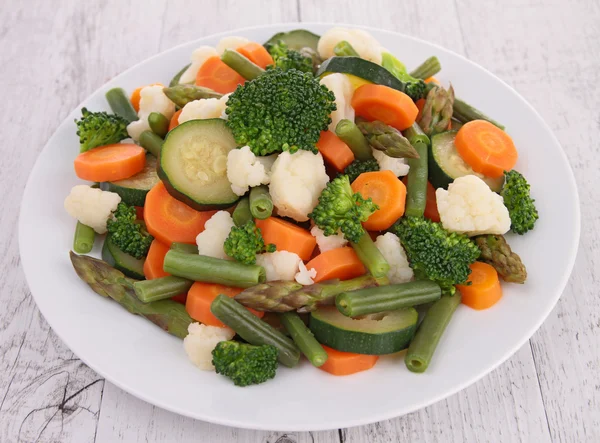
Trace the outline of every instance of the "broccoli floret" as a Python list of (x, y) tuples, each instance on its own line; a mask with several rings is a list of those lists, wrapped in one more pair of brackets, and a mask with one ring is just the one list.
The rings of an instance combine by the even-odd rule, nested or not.
[(126, 205), (125, 203), (119, 203), (113, 215), (115, 219), (109, 219), (107, 223), (107, 229), (112, 242), (122, 251), (138, 259), (146, 256), (154, 238), (148, 233), (143, 224), (136, 221), (136, 212), (135, 207)]
[(223, 341), (218, 343), (212, 352), (213, 360), (216, 372), (229, 378), (238, 386), (246, 386), (254, 384), (259, 384), (275, 377), (278, 364), (277, 358), (279, 353), (274, 346), (270, 345), (255, 346), (234, 341)]
[(508, 209), (511, 221), (511, 228), (513, 232), (522, 235), (534, 228), (535, 223), (539, 217), (538, 212), (534, 204), (535, 200), (530, 197), (530, 186), (523, 175), (513, 170), (505, 173), (505, 183), (501, 192), (506, 208)]
[(224, 250), (227, 255), (242, 263), (249, 264), (256, 264), (256, 255), (265, 252), (274, 252), (276, 248), (274, 244), (265, 245), (260, 229), (256, 227), (255, 223), (252, 220), (240, 227), (233, 226), (224, 244)]
[(80, 140), (80, 152), (84, 152), (97, 147), (120, 142), (122, 140), (129, 137), (127, 130), (128, 121), (117, 115), (104, 112), (90, 112), (85, 107), (81, 109), (82, 115), (81, 119), (75, 121), (77, 128), (77, 134)]
[(372, 213), (379, 208), (371, 199), (365, 199), (358, 193), (354, 193), (350, 185), (349, 179), (347, 175), (341, 175), (330, 181), (320, 195), (318, 204), (309, 216), (319, 228), (323, 230), (325, 236), (336, 235), (340, 229), (347, 240), (352, 242), (357, 243), (364, 232), (364, 230), (361, 223), (366, 221)]
[(395, 224), (394, 229), (406, 251), (410, 264), (418, 278), (424, 278), (437, 282), (445, 293), (454, 294), (455, 290), (454, 285), (466, 282), (471, 271), (469, 266), (480, 256), (480, 250), (466, 235), (448, 232), (439, 224), (423, 218), (415, 217), (405, 217)]
[(238, 87), (230, 96), (227, 102), (228, 127), (232, 130), (236, 143), (241, 146), (248, 145), (254, 154), (261, 156), (283, 151), (295, 152), (300, 149), (317, 152), (315, 145), (319, 138), (321, 131), (326, 130), (331, 121), (330, 115), (335, 109), (335, 95), (309, 73), (304, 73), (294, 69), (287, 71), (276, 68), (267, 71), (261, 76)]
[(380, 167), (378, 163), (375, 159), (366, 160), (362, 161), (363, 160), (355, 160), (349, 165), (344, 169), (343, 174), (348, 176), (350, 182), (352, 182), (361, 174), (365, 172), (379, 171)]
[(268, 45), (268, 50), (274, 61), (274, 67), (280, 68), (285, 71), (292, 69), (296, 69), (302, 72), (313, 72), (313, 59), (304, 55), (297, 51), (288, 48), (287, 44), (280, 39), (277, 43)]

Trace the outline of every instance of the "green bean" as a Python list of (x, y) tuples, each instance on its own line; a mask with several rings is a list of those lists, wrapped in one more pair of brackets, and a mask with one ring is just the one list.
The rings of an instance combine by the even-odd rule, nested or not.
[(170, 247), (171, 250), (192, 254), (198, 254), (198, 249), (197, 245), (185, 243), (177, 242), (173, 242)]
[(261, 186), (255, 187), (250, 190), (249, 199), (249, 208), (251, 213), (253, 217), (263, 220), (271, 216), (273, 209), (273, 203), (267, 187), (268, 186)]
[(436, 283), (425, 280), (404, 283), (363, 289), (354, 291), (341, 293), (336, 296), (336, 306), (341, 313), (349, 317), (355, 317), (368, 314), (397, 310), (406, 307), (411, 307), (438, 300), (441, 296), (441, 289)]
[(144, 303), (147, 303), (170, 298), (185, 293), (189, 290), (193, 283), (192, 281), (183, 278), (172, 276), (163, 277), (150, 280), (137, 281), (133, 285), (134, 290), (138, 299)]
[(477, 109), (456, 97), (453, 106), (453, 113), (452, 117), (462, 123), (466, 123), (473, 120), (485, 120), (493, 124), (504, 131), (505, 127), (499, 123), (487, 116)]
[(250, 209), (249, 197), (243, 197), (238, 203), (234, 211), (233, 210), (232, 218), (236, 226), (240, 227), (244, 225), (248, 222), (254, 220)]
[(226, 49), (221, 56), (221, 60), (231, 68), (247, 80), (252, 80), (262, 75), (265, 71), (237, 51)]
[(129, 99), (122, 88), (113, 88), (106, 93), (105, 96), (113, 112), (118, 115), (126, 119), (127, 121), (132, 122), (138, 120), (138, 116)]
[(408, 349), (405, 359), (405, 363), (409, 371), (423, 373), (429, 365), (438, 343), (452, 317), (453, 313), (461, 302), (461, 294), (458, 292), (452, 296), (445, 295), (432, 305), (418, 329)]
[(158, 135), (159, 137), (164, 138), (168, 132), (169, 128), (170, 121), (161, 113), (155, 112), (151, 112), (148, 117), (148, 121), (150, 128), (154, 134)]
[(420, 156), (418, 159), (412, 158), (407, 159), (410, 168), (407, 179), (407, 193), (405, 215), (407, 216), (422, 217), (425, 210), (427, 198), (428, 172), (428, 152), (429, 138), (423, 132), (417, 123), (415, 123), (403, 133)]
[(386, 276), (390, 268), (389, 265), (367, 232), (365, 232), (360, 238), (358, 243), (351, 243), (351, 245), (357, 254), (362, 263), (363, 263), (372, 276), (378, 278)]
[(255, 265), (248, 265), (232, 261), (194, 254), (185, 253), (173, 250), (169, 250), (165, 257), (163, 267), (164, 271), (176, 276), (185, 278), (196, 281), (215, 283), (234, 287), (247, 288), (266, 281), (266, 272), (263, 267)]
[(282, 323), (291, 336), (293, 340), (300, 350), (315, 367), (320, 367), (326, 362), (328, 355), (321, 345), (314, 337), (312, 333), (296, 312), (287, 312), (280, 315)]
[(438, 58), (436, 56), (432, 56), (427, 59), (410, 73), (412, 77), (424, 80), (437, 74), (441, 69), (441, 65)]
[(335, 131), (336, 135), (352, 150), (356, 159), (363, 161), (373, 159), (372, 150), (367, 140), (355, 123), (353, 121), (346, 119), (342, 119), (336, 126)]
[(160, 158), (160, 154), (162, 147), (163, 139), (153, 132), (153, 131), (147, 130), (142, 132), (139, 138), (139, 142), (142, 147), (152, 154), (157, 158)]
[(335, 45), (335, 46), (333, 50), (335, 55), (338, 56), (348, 56), (359, 57), (359, 54), (357, 52), (348, 41), (342, 41)]
[(189, 64), (185, 66), (172, 78), (172, 79), (169, 83), (169, 87), (172, 87), (178, 85), (181, 77), (185, 71), (189, 68), (190, 64)]
[(76, 226), (73, 243), (73, 249), (76, 253), (80, 254), (84, 254), (88, 253), (93, 249), (95, 238), (95, 233), (94, 229), (78, 221)]

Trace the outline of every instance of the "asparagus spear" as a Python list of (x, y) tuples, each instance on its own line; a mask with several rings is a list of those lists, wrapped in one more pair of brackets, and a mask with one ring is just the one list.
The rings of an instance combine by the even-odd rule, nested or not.
[(262, 311), (279, 312), (286, 312), (296, 310), (300, 312), (307, 312), (315, 310), (318, 306), (334, 304), (336, 295), (345, 292), (388, 284), (387, 277), (377, 278), (370, 275), (367, 275), (344, 281), (332, 280), (305, 286), (293, 281), (274, 281), (256, 285), (245, 290), (236, 296), (235, 300), (247, 307)]
[(475, 237), (474, 240), (481, 251), (481, 255), (479, 260), (489, 264), (494, 267), (504, 281), (517, 283), (524, 283), (527, 277), (527, 273), (526, 268), (517, 254), (513, 252), (503, 236), (490, 234)]
[(170, 87), (164, 88), (163, 91), (167, 97), (177, 105), (177, 106), (182, 107), (188, 103), (195, 100), (209, 98), (221, 98), (223, 95), (208, 88), (186, 84), (180, 84)]
[(382, 151), (388, 156), (396, 158), (420, 158), (417, 152), (407, 139), (403, 136), (401, 132), (390, 126), (380, 121), (369, 122), (365, 121), (360, 121), (356, 124), (372, 148)]
[(437, 87), (433, 88), (428, 92), (424, 106), (418, 122), (424, 133), (429, 136), (446, 131), (451, 120), (453, 112), (454, 96), (454, 91), (451, 85), (448, 90), (441, 87)]
[(70, 258), (74, 268), (79, 277), (89, 285), (95, 292), (104, 297), (108, 297), (117, 302), (132, 314), (144, 317), (171, 334), (181, 338), (187, 336), (188, 325), (193, 321), (186, 311), (184, 306), (171, 300), (161, 300), (145, 304), (137, 299), (133, 286), (134, 280), (125, 277), (123, 273), (111, 267), (103, 261), (89, 256), (75, 254), (71, 250)]

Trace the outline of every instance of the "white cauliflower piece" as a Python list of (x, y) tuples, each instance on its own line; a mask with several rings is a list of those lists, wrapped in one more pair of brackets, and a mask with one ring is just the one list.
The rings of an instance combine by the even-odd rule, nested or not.
[(274, 281), (278, 280), (287, 281), (293, 281), (299, 269), (299, 264), (302, 262), (300, 258), (297, 254), (287, 251), (276, 251), (272, 253), (264, 253), (256, 256), (256, 264), (265, 268), (266, 274), (266, 281)]
[(66, 198), (64, 202), (64, 208), (69, 214), (83, 224), (93, 228), (96, 233), (103, 234), (107, 232), (106, 224), (108, 220), (116, 209), (122, 198), (118, 194), (111, 192), (103, 191), (97, 188), (92, 188), (87, 185), (77, 185), (72, 188), (70, 193)]
[(317, 271), (313, 268), (307, 269), (305, 264), (300, 260), (299, 267), (299, 272), (295, 276), (295, 281), (303, 285), (310, 285), (314, 283), (314, 279), (317, 275)]
[(395, 234), (389, 232), (383, 235), (379, 235), (376, 239), (375, 244), (390, 266), (390, 269), (387, 275), (391, 284), (395, 284), (404, 283), (412, 280), (413, 276), (413, 271), (409, 264), (405, 251), (402, 246), (399, 239)]
[(221, 39), (217, 45), (216, 50), (219, 56), (223, 54), (226, 49), (235, 50), (246, 44), (250, 42), (249, 40), (243, 37), (235, 36), (229, 36)]
[(373, 155), (379, 166), (381, 170), (389, 170), (393, 172), (397, 177), (404, 176), (408, 174), (410, 168), (405, 159), (401, 158), (394, 158), (387, 155), (382, 151), (372, 149)]
[(324, 60), (334, 56), (334, 48), (339, 42), (346, 41), (354, 48), (361, 58), (371, 61), (377, 64), (381, 64), (382, 58), (382, 48), (379, 42), (369, 33), (361, 29), (351, 29), (339, 27), (334, 27), (320, 37), (317, 48), (320, 57)]
[(148, 116), (153, 112), (161, 113), (169, 120), (175, 112), (175, 104), (163, 93), (163, 86), (159, 85), (152, 85), (141, 88), (140, 95), (140, 99), (138, 115), (139, 120), (132, 122), (127, 126), (127, 130), (130, 137), (137, 142), (142, 132), (150, 129), (148, 121)]
[(190, 83), (195, 83), (196, 78), (199, 70), (206, 60), (212, 57), (219, 56), (219, 54), (215, 48), (208, 46), (202, 46), (192, 52), (191, 59), (191, 64), (187, 69), (181, 76), (179, 81), (181, 84)]
[(470, 236), (485, 234), (494, 234), (501, 235), (506, 233), (510, 228), (511, 222), (508, 210), (504, 205), (502, 197), (492, 191), (482, 179), (474, 175), (468, 175), (457, 178), (448, 187), (448, 191), (441, 188), (436, 190), (437, 205), (443, 227), (452, 232), (464, 233)]
[(346, 245), (348, 242), (345, 238), (342, 232), (340, 231), (335, 235), (325, 236), (323, 230), (315, 225), (311, 228), (310, 232), (313, 237), (315, 237), (318, 246), (321, 253), (326, 252), (330, 250), (340, 248)]
[(229, 259), (224, 250), (224, 243), (228, 236), (234, 224), (233, 220), (229, 212), (225, 211), (219, 211), (212, 216), (205, 224), (205, 230), (197, 235), (196, 240), (198, 248), (199, 254), (202, 255), (222, 259)]
[(186, 353), (190, 361), (201, 370), (215, 370), (212, 361), (212, 352), (219, 342), (230, 340), (235, 336), (235, 332), (231, 329), (227, 327), (208, 326), (200, 323), (191, 323), (188, 327), (188, 334), (183, 341), (183, 345)]
[(218, 99), (217, 98), (201, 99), (192, 101), (186, 104), (182, 109), (182, 111), (178, 118), (179, 125), (190, 120), (205, 119), (220, 118), (224, 115), (229, 94), (228, 94)]
[(332, 112), (330, 116), (332, 120), (329, 126), (329, 130), (335, 133), (335, 129), (340, 120), (345, 119), (354, 121), (355, 117), (355, 112), (351, 105), (351, 101), (354, 91), (354, 89), (348, 76), (341, 73), (336, 73), (325, 76), (320, 81), (320, 83), (328, 88), (334, 94), (335, 98), (336, 110)]
[(329, 178), (326, 172), (322, 155), (303, 150), (300, 150), (293, 154), (286, 151), (280, 154), (271, 169), (271, 179), (269, 190), (274, 205), (277, 209), (279, 215), (290, 217), (297, 221), (308, 221), (308, 215), (318, 203), (318, 198), (328, 182)]
[(265, 157), (258, 157), (251, 151), (249, 146), (245, 146), (239, 149), (234, 149), (229, 152), (227, 159), (227, 177), (231, 184), (231, 188), (236, 195), (243, 195), (252, 187), (270, 183), (270, 172), (277, 155), (273, 155)]

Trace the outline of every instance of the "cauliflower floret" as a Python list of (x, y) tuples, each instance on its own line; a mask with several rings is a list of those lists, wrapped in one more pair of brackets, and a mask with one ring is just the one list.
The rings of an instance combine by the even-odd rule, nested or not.
[(223, 54), (226, 49), (236, 50), (242, 46), (250, 42), (249, 40), (243, 37), (235, 36), (229, 36), (221, 39), (217, 45), (216, 50), (219, 56)]
[(375, 159), (379, 165), (380, 170), (389, 170), (393, 172), (397, 177), (404, 176), (408, 174), (410, 168), (405, 159), (401, 158), (394, 158), (387, 155), (382, 151), (374, 149), (372, 151)]
[(202, 255), (222, 259), (229, 259), (224, 250), (223, 246), (234, 224), (231, 215), (226, 211), (219, 211), (213, 215), (210, 219), (206, 221), (204, 231), (198, 234), (196, 238), (199, 254)]
[(169, 120), (175, 112), (175, 104), (163, 93), (163, 86), (159, 85), (152, 85), (141, 88), (140, 95), (140, 99), (138, 115), (139, 120), (132, 122), (127, 126), (127, 130), (130, 137), (137, 141), (143, 131), (151, 129), (148, 122), (148, 116), (153, 112), (161, 113)]
[(334, 56), (334, 48), (339, 42), (346, 41), (354, 48), (361, 58), (380, 64), (382, 59), (382, 48), (380, 44), (372, 35), (365, 31), (360, 29), (351, 29), (339, 27), (334, 27), (321, 36), (319, 40), (317, 49), (320, 56), (324, 60)]
[(93, 228), (96, 233), (103, 234), (107, 232), (107, 221), (112, 216), (112, 212), (116, 210), (121, 198), (118, 194), (101, 190), (97, 188), (92, 188), (87, 185), (77, 185), (72, 188), (70, 193), (64, 201), (64, 207), (69, 214), (83, 224)]
[(311, 228), (310, 232), (316, 240), (318, 246), (321, 253), (326, 252), (330, 250), (339, 248), (345, 246), (348, 242), (340, 231), (335, 235), (325, 236), (323, 230), (315, 225)]
[(264, 253), (256, 256), (257, 259), (256, 264), (265, 268), (266, 274), (266, 281), (274, 281), (278, 280), (289, 281), (293, 281), (299, 269), (299, 265), (301, 261), (300, 257), (296, 254), (288, 251), (276, 251), (272, 253)]
[(303, 285), (310, 285), (314, 283), (314, 279), (317, 275), (317, 271), (313, 268), (307, 269), (305, 264), (300, 260), (299, 267), (299, 272), (295, 276), (295, 281)]
[(251, 151), (249, 146), (245, 146), (240, 149), (234, 149), (229, 152), (227, 159), (227, 176), (231, 184), (231, 187), (234, 193), (240, 196), (246, 193), (250, 187), (255, 187), (264, 184), (269, 184), (270, 180), (270, 171), (276, 159), (277, 155), (273, 155), (265, 157), (258, 157)]
[(505, 234), (510, 228), (511, 222), (508, 210), (504, 205), (502, 197), (492, 191), (482, 179), (474, 175), (468, 175), (457, 178), (448, 187), (448, 191), (441, 188), (436, 191), (437, 205), (443, 227), (452, 232), (465, 233), (470, 236), (485, 234)]
[(188, 335), (184, 338), (183, 343), (186, 354), (192, 363), (200, 369), (205, 370), (215, 370), (212, 361), (212, 352), (219, 342), (230, 340), (235, 336), (235, 332), (231, 329), (227, 327), (223, 327), (209, 326), (198, 323), (191, 323), (188, 327)]
[(196, 79), (198, 72), (200, 68), (208, 58), (214, 57), (219, 55), (215, 48), (208, 46), (202, 46), (192, 52), (191, 59), (191, 64), (187, 69), (181, 76), (179, 82), (183, 84), (188, 83), (194, 83)]
[(329, 130), (335, 133), (335, 129), (340, 120), (345, 119), (354, 121), (355, 116), (355, 112), (351, 105), (351, 101), (354, 89), (348, 76), (341, 73), (336, 73), (325, 76), (320, 81), (320, 83), (328, 88), (334, 94), (335, 98), (336, 110), (331, 113), (331, 117), (332, 121), (329, 126)]
[(271, 179), (269, 190), (274, 205), (281, 216), (288, 216), (297, 221), (308, 221), (308, 215), (318, 203), (318, 198), (328, 182), (329, 178), (326, 172), (322, 155), (303, 150), (300, 150), (291, 155), (288, 151), (279, 154), (271, 169)]
[(413, 271), (410, 267), (408, 261), (405, 251), (401, 244), (399, 238), (394, 234), (389, 232), (376, 238), (375, 244), (390, 266), (390, 269), (387, 275), (391, 284), (397, 284), (411, 281), (413, 277)]
[(179, 125), (190, 120), (220, 118), (224, 115), (229, 94), (228, 94), (218, 99), (214, 98), (194, 100), (186, 104), (182, 109), (182, 111), (178, 118)]

